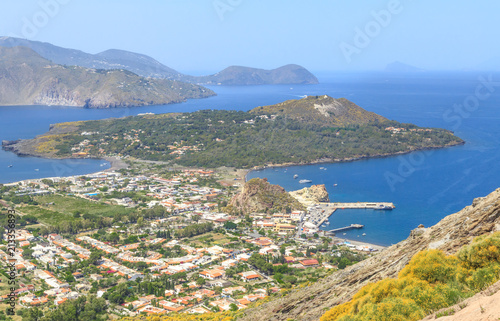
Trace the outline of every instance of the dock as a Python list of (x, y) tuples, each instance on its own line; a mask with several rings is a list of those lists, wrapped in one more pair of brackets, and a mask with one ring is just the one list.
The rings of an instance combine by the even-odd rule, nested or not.
[(338, 209), (368, 209), (387, 210), (391, 210), (395, 208), (395, 204), (388, 202), (353, 202), (349, 203), (328, 203), (329, 205), (327, 206), (332, 207)]
[(335, 233), (352, 229), (360, 229), (364, 227), (364, 225), (358, 224), (351, 224), (351, 225), (335, 229), (330, 230), (329, 232)]

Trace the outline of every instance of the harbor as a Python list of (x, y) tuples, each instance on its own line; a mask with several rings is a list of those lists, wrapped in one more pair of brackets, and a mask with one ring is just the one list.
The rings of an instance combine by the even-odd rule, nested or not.
[(310, 221), (318, 227), (318, 228), (329, 219), (330, 216), (338, 209), (363, 209), (386, 210), (391, 210), (395, 208), (394, 204), (390, 202), (360, 202), (342, 203), (337, 202), (333, 203), (321, 203), (314, 206), (311, 208), (313, 209), (310, 217)]

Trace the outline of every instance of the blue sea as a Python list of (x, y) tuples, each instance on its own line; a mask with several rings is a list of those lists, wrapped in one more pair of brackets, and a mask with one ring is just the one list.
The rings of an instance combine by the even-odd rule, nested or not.
[[(219, 95), (206, 99), (192, 100), (179, 104), (119, 109), (87, 110), (69, 107), (41, 106), (13, 106), (0, 107), (0, 141), (32, 137), (46, 132), (51, 124), (66, 121), (97, 119), (128, 116), (146, 112), (161, 113), (216, 109), (244, 110), (310, 95), (329, 95), (336, 98), (344, 97), (370, 111), (401, 122), (409, 122), (422, 126), (448, 128), (466, 141), (465, 145), (443, 149), (417, 152), (405, 155), (343, 163), (311, 165), (268, 169), (249, 173), (248, 177), (267, 177), (271, 183), (281, 185), (289, 191), (305, 187), (297, 180), (310, 178), (313, 184), (325, 184), (332, 201), (362, 201), (393, 202), (397, 208), (391, 211), (361, 210), (339, 210), (330, 217), (329, 224), (325, 229), (335, 228), (357, 223), (365, 225), (364, 229), (346, 232), (345, 238), (387, 245), (399, 242), (420, 224), (431, 226), (447, 215), (455, 212), (470, 204), (474, 198), (487, 195), (500, 186), (500, 74), (472, 72), (433, 72), (401, 74), (374, 72), (370, 73), (316, 73), (320, 81), (319, 85), (280, 85), (274, 86), (210, 87)], [(63, 176), (90, 173), (110, 167), (100, 160), (51, 160), (29, 157), (18, 157), (11, 153), (0, 151), (0, 183), (38, 177)], [(294, 174), (300, 175), (298, 179), (293, 179)]]

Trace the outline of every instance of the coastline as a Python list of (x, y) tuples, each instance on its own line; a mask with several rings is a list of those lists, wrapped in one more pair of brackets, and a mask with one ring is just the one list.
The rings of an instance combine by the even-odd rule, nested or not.
[(345, 238), (340, 238), (336, 236), (332, 238), (334, 242), (342, 242), (346, 241), (350, 243), (351, 244), (358, 246), (367, 246), (372, 248), (375, 249), (380, 252), (389, 247), (390, 246), (385, 246), (366, 242), (353, 240)]
[(108, 161), (110, 164), (110, 168), (104, 170), (101, 172), (106, 172), (117, 171), (122, 169), (126, 169), (130, 166), (120, 158), (118, 157), (114, 157), (107, 156), (102, 158), (102, 159)]
[(292, 163), (294, 162), (275, 164), (271, 164), (255, 166), (247, 171), (249, 172), (261, 170), (271, 168), (309, 165), (342, 163), (347, 162), (352, 162), (361, 160), (365, 160), (390, 157), (403, 155), (412, 153), (414, 152), (431, 150), (447, 148), (464, 145), (467, 143), (464, 141), (452, 144), (441, 146), (428, 147), (415, 149), (406, 151), (402, 151), (394, 153), (381, 154), (365, 156), (348, 157), (340, 159), (334, 158), (336, 159), (328, 158), (320, 159), (308, 162)]

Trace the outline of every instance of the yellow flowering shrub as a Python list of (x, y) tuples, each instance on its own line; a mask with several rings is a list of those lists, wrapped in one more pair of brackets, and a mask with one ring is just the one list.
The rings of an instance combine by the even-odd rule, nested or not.
[(386, 279), (366, 285), (357, 292), (349, 302), (334, 307), (322, 316), (321, 321), (352, 321), (389, 320), (394, 321), (403, 320), (407, 321), (418, 320), (431, 312), (454, 304), (463, 298), (472, 295), (500, 279), (500, 232), (475, 238), (471, 244), (462, 248), (457, 255), (446, 255), (438, 250), (425, 250), (416, 254), (399, 274), (397, 279)]

